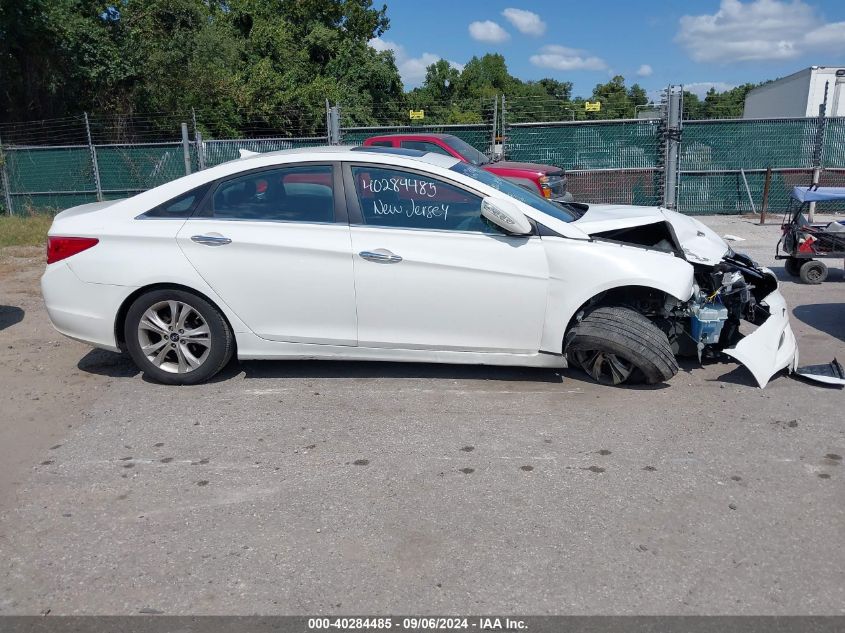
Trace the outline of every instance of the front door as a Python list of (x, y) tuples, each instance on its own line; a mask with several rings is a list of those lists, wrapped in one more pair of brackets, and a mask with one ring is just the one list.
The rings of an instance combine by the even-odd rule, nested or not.
[(549, 278), (545, 253), (539, 236), (508, 236), (480, 216), (482, 196), (457, 184), (410, 170), (369, 164), (345, 165), (347, 187), (355, 190), (350, 202), (351, 235), (355, 277), (359, 346), (487, 352), (533, 353), (539, 350), (546, 306)]

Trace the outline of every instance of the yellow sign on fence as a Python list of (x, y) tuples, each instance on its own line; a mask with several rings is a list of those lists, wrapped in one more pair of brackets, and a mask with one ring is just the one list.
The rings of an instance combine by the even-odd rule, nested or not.
[(424, 119), (424, 110), (409, 110), (409, 116), (410, 120), (420, 120)]
[(585, 111), (590, 112), (597, 112), (601, 110), (601, 102), (594, 102), (586, 101), (585, 104)]

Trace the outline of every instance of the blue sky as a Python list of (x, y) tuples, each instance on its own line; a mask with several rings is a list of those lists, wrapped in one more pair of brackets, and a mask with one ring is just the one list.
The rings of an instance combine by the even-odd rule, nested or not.
[(504, 55), (511, 74), (525, 80), (549, 77), (574, 82), (574, 94), (587, 97), (595, 85), (618, 73), (653, 93), (669, 84), (683, 84), (702, 94), (713, 84), (719, 91), (740, 84), (784, 76), (810, 65), (845, 65), (845, 0), (614, 0), (570, 2), (551, 0), (376, 0), (375, 6), (387, 1), (391, 27), (381, 38), (370, 42), (376, 49), (393, 49), (407, 90), (422, 82), (426, 66), (441, 57), (459, 66), (472, 57), (494, 52)]

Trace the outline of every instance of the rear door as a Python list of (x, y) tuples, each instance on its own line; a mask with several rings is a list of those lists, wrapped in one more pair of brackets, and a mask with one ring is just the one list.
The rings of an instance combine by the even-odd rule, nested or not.
[(340, 166), (329, 163), (309, 163), (279, 166), (238, 174), (215, 184), (198, 211), (185, 222), (177, 237), (178, 244), (197, 271), (243, 322), (260, 337), (278, 341), (347, 345), (356, 345), (356, 310), (349, 230), (339, 173)]

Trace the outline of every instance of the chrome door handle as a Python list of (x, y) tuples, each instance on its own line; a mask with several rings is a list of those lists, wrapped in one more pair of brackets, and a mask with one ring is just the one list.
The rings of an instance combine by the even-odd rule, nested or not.
[(359, 252), (359, 256), (366, 260), (381, 263), (398, 263), (402, 261), (402, 257), (384, 249), (380, 249), (379, 251), (363, 251)]
[(220, 246), (232, 243), (232, 240), (226, 237), (221, 236), (201, 235), (195, 235), (190, 238), (194, 242), (208, 246)]

